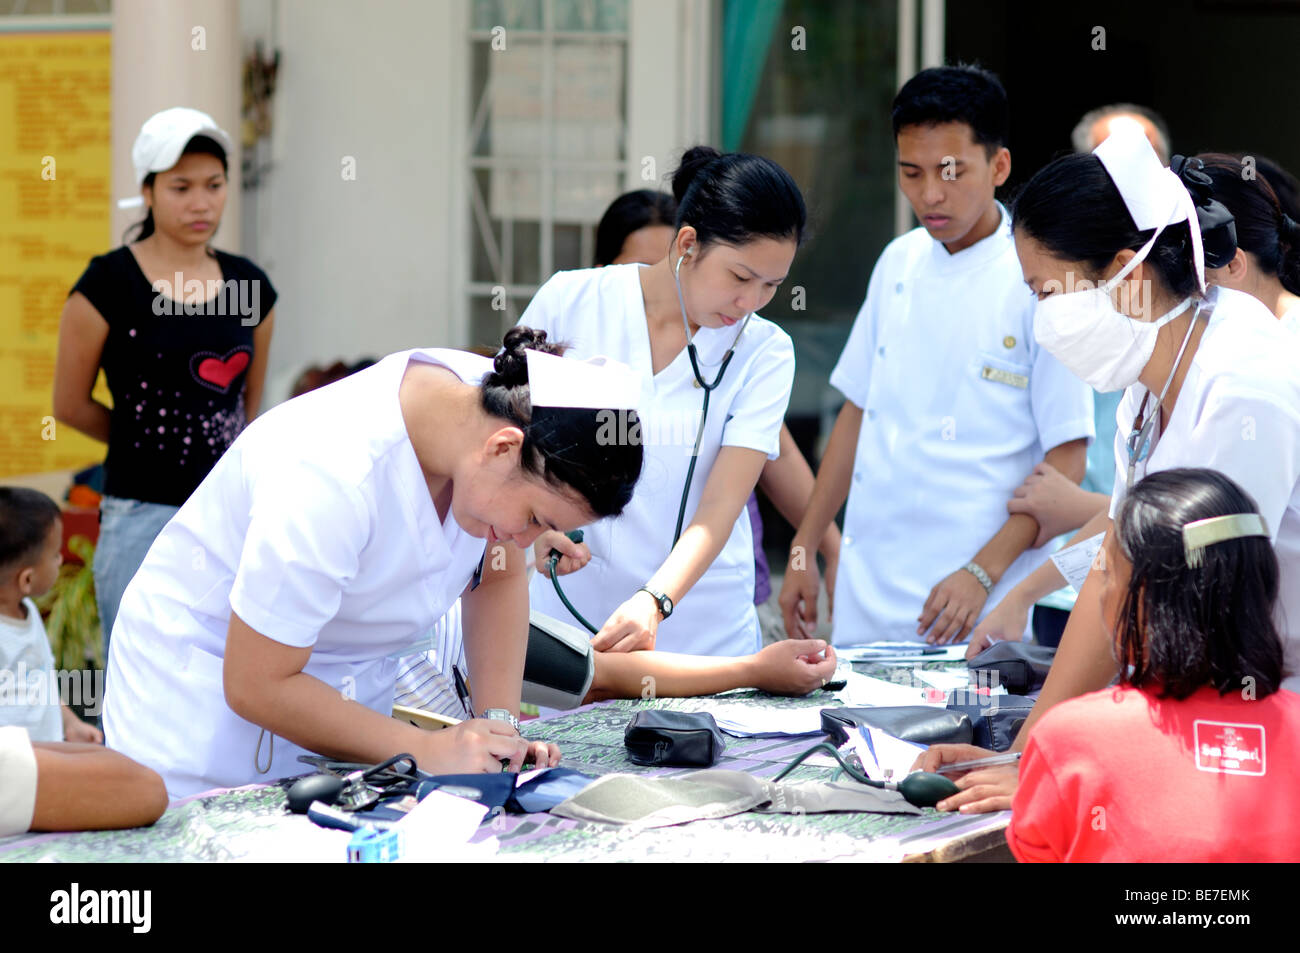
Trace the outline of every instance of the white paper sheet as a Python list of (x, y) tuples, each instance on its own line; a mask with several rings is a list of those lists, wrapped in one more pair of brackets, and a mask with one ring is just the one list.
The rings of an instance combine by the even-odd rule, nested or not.
[(403, 831), (405, 840), (402, 860), (412, 861), (449, 859), (452, 855), (461, 856), (467, 852), (467, 844), (488, 812), (488, 808), (477, 802), (438, 791), (428, 793), (395, 827)]
[(730, 735), (738, 737), (768, 737), (822, 734), (820, 708), (815, 707), (791, 709), (769, 709), (737, 705), (714, 709), (710, 712), (721, 730)]
[(926, 684), (947, 692), (962, 690), (971, 687), (970, 669), (938, 670), (926, 670), (917, 668), (912, 672), (913, 676)]
[(929, 692), (926, 688), (892, 682), (854, 672), (847, 676), (847, 685), (839, 695), (842, 701), (851, 706), (862, 706), (883, 707), (909, 705), (932, 705), (938, 707), (945, 707), (945, 701), (928, 697)]
[(915, 642), (881, 642), (868, 645), (835, 647), (837, 659), (848, 662), (924, 661), (957, 661), (964, 660), (967, 646), (963, 643), (940, 646), (931, 646)]
[[(907, 742), (890, 735), (881, 729), (864, 725), (859, 731), (868, 733), (875, 753), (874, 765), (875, 773), (870, 770), (865, 771), (873, 780), (900, 779), (910, 773), (912, 765), (920, 754), (925, 751), (927, 746)], [(868, 763), (864, 758), (864, 767)]]
[(1065, 547), (1051, 555), (1051, 559), (1066, 580), (1076, 591), (1080, 590), (1102, 545), (1104, 532), (1073, 545)]

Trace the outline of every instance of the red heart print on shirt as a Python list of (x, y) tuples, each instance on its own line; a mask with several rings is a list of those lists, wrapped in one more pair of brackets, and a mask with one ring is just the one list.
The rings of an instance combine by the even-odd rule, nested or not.
[(195, 380), (203, 386), (221, 393), (227, 392), (232, 384), (246, 369), (251, 361), (251, 350), (241, 347), (228, 352), (224, 357), (210, 351), (197, 352), (190, 360), (190, 369)]

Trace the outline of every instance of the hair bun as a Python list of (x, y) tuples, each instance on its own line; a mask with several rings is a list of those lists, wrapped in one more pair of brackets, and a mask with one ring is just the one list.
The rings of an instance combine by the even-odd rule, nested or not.
[(721, 157), (721, 153), (709, 146), (697, 145), (687, 150), (683, 155), (678, 169), (674, 172), (672, 180), (672, 189), (676, 202), (680, 205), (686, 193), (697, 174), (715, 160)]
[(527, 384), (528, 379), (526, 351), (534, 350), (557, 355), (564, 354), (565, 346), (547, 340), (547, 332), (524, 326), (516, 326), (507, 331), (503, 340), (503, 347), (495, 356), (493, 364), (494, 370), (489, 383), (496, 386), (513, 387)]
[(1286, 244), (1293, 246), (1300, 245), (1300, 225), (1287, 214), (1283, 212), (1281, 218), (1280, 236)]

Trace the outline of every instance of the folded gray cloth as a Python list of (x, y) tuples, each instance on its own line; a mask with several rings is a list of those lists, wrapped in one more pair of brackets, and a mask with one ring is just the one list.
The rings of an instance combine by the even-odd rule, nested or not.
[(746, 812), (805, 814), (843, 811), (856, 812), (919, 814), (921, 810), (907, 803), (898, 792), (880, 790), (856, 783), (806, 782), (773, 783), (736, 770), (708, 769), (670, 778), (647, 777), (642, 775), (614, 774), (603, 776), (572, 797), (551, 809), (552, 814), (574, 819), (648, 828), (674, 825), (702, 819), (718, 818)]

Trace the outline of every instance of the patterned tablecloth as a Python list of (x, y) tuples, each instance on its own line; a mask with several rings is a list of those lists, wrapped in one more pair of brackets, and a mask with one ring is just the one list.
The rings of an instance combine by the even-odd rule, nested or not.
[[(447, 859), (538, 861), (765, 861), (957, 859), (1000, 849), (1009, 813), (964, 817), (930, 810), (914, 815), (851, 813), (801, 815), (745, 813), (731, 817), (643, 831), (564, 819), (546, 814), (500, 815), (485, 820), (467, 851)], [(318, 828), (305, 817), (288, 814), (284, 792), (287, 782), (205, 793), (173, 804), (153, 827), (125, 831), (30, 835), (0, 839), (0, 862), (233, 861), (344, 860), (349, 834)], [(565, 765), (594, 775), (618, 771), (670, 775), (687, 770), (640, 768), (626, 759), (622, 730), (637, 710), (650, 707), (712, 712), (721, 706), (826, 707), (841, 704), (834, 696), (821, 693), (798, 699), (777, 698), (757, 691), (744, 690), (703, 698), (607, 701), (525, 723), (524, 735), (560, 745)], [(743, 770), (760, 777), (772, 777), (801, 752), (822, 739), (815, 737), (730, 738), (718, 768)], [(800, 765), (790, 780), (830, 779), (835, 771), (821, 765)]]

